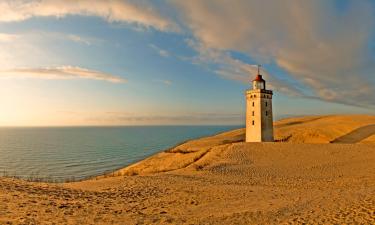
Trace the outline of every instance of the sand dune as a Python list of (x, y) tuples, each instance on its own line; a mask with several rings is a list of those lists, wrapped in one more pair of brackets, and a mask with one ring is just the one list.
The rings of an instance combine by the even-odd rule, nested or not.
[[(375, 143), (375, 116), (359, 115), (333, 115), (329, 116), (311, 116), (281, 120), (275, 123), (275, 142), (298, 143), (357, 143), (361, 142), (366, 143)], [(239, 129), (212, 136), (190, 141), (155, 155), (147, 159), (115, 172), (113, 175), (128, 175), (147, 174), (170, 171), (186, 167), (203, 157), (214, 148), (218, 146), (230, 143), (234, 143), (243, 142), (245, 138), (245, 129)]]
[(375, 134), (375, 124), (373, 125), (369, 125), (361, 127), (352, 131), (347, 134), (340, 137), (330, 142), (333, 143), (357, 143), (366, 140), (369, 142), (371, 142), (372, 141), (366, 139), (369, 138), (374, 134)]
[[(375, 224), (375, 143), (369, 127), (375, 123), (375, 117), (367, 116), (327, 116), (325, 117), (307, 117), (283, 120), (276, 123), (276, 137), (287, 143), (243, 143), (243, 128), (203, 139), (189, 141), (119, 171), (115, 175), (125, 174), (130, 176), (118, 176), (65, 184), (52, 184), (32, 183), (0, 177), (0, 223), (47, 224), (128, 224), (323, 224)], [(334, 140), (354, 143), (328, 143)]]
[(370, 136), (375, 134), (375, 116), (361, 115), (331, 115), (329, 116), (316, 116), (296, 118), (287, 119), (276, 122), (275, 127), (275, 134), (276, 140), (297, 143), (329, 143), (333, 141), (339, 143), (348, 141), (340, 141), (339, 138), (346, 136), (347, 140), (353, 137), (351, 143), (355, 143), (360, 142)]

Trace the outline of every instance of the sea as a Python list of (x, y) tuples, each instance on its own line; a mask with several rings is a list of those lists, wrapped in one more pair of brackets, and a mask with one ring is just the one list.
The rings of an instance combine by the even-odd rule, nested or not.
[(188, 140), (212, 135), (241, 127), (239, 126), (128, 126), (124, 127), (12, 127), (6, 127), (0, 128), (0, 176), (16, 177), (21, 179), (53, 182), (76, 181), (108, 173), (136, 162), (156, 153)]

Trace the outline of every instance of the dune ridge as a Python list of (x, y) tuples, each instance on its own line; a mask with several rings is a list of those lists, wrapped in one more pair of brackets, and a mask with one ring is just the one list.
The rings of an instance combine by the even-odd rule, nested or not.
[[(353, 143), (375, 143), (375, 116), (359, 115), (331, 115), (327, 116), (310, 116), (280, 120), (275, 123), (275, 142), (296, 143), (347, 143), (345, 140), (352, 138), (348, 133), (355, 137)], [(112, 176), (148, 174), (170, 171), (178, 169), (184, 168), (194, 163), (219, 146), (234, 143), (243, 142), (245, 138), (245, 128), (230, 131), (213, 136), (189, 141), (157, 154), (139, 162), (114, 172)], [(359, 129), (369, 127), (370, 129), (364, 130), (364, 136), (361, 136), (361, 131), (355, 132)], [(340, 138), (344, 138), (344, 141), (340, 141)]]

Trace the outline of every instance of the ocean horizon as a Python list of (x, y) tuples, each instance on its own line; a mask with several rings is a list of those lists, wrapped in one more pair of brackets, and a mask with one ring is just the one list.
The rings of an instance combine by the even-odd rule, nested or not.
[(219, 126), (209, 125), (198, 126), (192, 125), (161, 125), (157, 126), (83, 126), (19, 127), (0, 127), (0, 176), (8, 176), (24, 179), (57, 182), (80, 180), (105, 174), (139, 161), (151, 155), (174, 146), (188, 140), (212, 135), (240, 127), (240, 125), (223, 125)]

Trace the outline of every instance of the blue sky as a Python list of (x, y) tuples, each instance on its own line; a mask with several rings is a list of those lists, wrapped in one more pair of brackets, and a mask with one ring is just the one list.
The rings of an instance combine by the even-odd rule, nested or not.
[(0, 6), (0, 42), (0, 126), (94, 125), (214, 124), (244, 124), (245, 103), (244, 91), (250, 87), (249, 81), (256, 75), (256, 64), (262, 64), (268, 87), (274, 90), (274, 117), (278, 119), (286, 116), (320, 114), (374, 114), (375, 105), (374, 50), (374, 4), (370, 1), (304, 1), (288, 0), (284, 2), (268, 0), (232, 1), (175, 1), (171, 0), (145, 1), (118, 0), (110, 1), (87, 1), (42, 0), (38, 1), (1, 1)]

